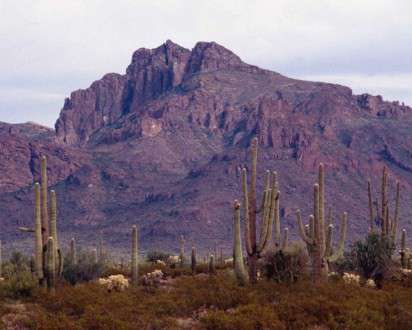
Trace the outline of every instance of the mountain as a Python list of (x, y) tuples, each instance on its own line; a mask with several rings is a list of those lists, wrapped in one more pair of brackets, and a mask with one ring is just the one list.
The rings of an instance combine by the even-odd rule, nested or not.
[(394, 196), (394, 179), (401, 179), (401, 226), (412, 230), (412, 109), (404, 104), (384, 101), (381, 96), (354, 95), (350, 88), (334, 84), (297, 80), (244, 63), (236, 54), (214, 42), (198, 42), (191, 51), (168, 40), (158, 48), (136, 50), (125, 74), (109, 73), (85, 90), (74, 91), (65, 101), (54, 131), (31, 123), (16, 125), (0, 123), (0, 168), (4, 174), (0, 179), (0, 238), (17, 247), (31, 245), (31, 238), (16, 231), (16, 226), (31, 225), (33, 221), (33, 182), (38, 180), (39, 156), (45, 154), (49, 160), (48, 168), (51, 186), (57, 191), (59, 202), (59, 224), (64, 243), (75, 234), (85, 248), (95, 244), (98, 231), (103, 230), (107, 244), (114, 254), (128, 250), (130, 226), (136, 223), (140, 224), (143, 249), (178, 249), (178, 236), (184, 234), (188, 243), (207, 251), (217, 244), (230, 253), (232, 229), (232, 200), (241, 197), (239, 167), (249, 163), (248, 147), (252, 136), (258, 136), (260, 147), (259, 155), (260, 187), (265, 168), (278, 170), (281, 190), (281, 222), (290, 228), (292, 238), (296, 237), (295, 208), (301, 208), (306, 218), (311, 211), (312, 188), (319, 162), (326, 163), (326, 206), (332, 208), (336, 220), (343, 211), (349, 212), (349, 236), (351, 241), (367, 232), (367, 178), (371, 178), (377, 195), (382, 167), (388, 166), (391, 184), (391, 203)]

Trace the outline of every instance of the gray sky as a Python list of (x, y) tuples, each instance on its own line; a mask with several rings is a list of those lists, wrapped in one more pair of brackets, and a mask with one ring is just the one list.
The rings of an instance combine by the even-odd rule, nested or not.
[(130, 61), (133, 50), (141, 47), (154, 48), (168, 39), (191, 49), (197, 41), (216, 41), (238, 54), (244, 61), (294, 77), (339, 83), (350, 86), (356, 93), (369, 92), (373, 94), (382, 94), (385, 99), (403, 101), (412, 106), (412, 1), (406, 0), (230, 0), (148, 0), (144, 1), (136, 0), (0, 0), (0, 121), (15, 122), (35, 121), (49, 126), (53, 126), (64, 100), (73, 90), (86, 87), (109, 71), (123, 73)]

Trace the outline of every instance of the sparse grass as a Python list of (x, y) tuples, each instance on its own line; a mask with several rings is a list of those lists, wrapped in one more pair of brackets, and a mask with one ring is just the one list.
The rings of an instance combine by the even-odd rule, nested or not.
[[(35, 289), (31, 297), (22, 298), (22, 302), (28, 306), (31, 316), (25, 325), (38, 329), (182, 329), (182, 320), (190, 320), (188, 328), (195, 329), (312, 329), (389, 329), (412, 329), (412, 289), (409, 282), (397, 281), (388, 282), (382, 290), (346, 285), (342, 281), (326, 284), (316, 288), (308, 281), (304, 280), (291, 285), (281, 284), (264, 280), (254, 286), (238, 287), (230, 271), (222, 270), (215, 276), (178, 276), (171, 285), (147, 291), (144, 287), (132, 288), (123, 292), (108, 292), (103, 288), (92, 282), (73, 286), (64, 284), (59, 287), (55, 296), (51, 296), (45, 290)], [(5, 302), (1, 298), (0, 313), (6, 313)]]

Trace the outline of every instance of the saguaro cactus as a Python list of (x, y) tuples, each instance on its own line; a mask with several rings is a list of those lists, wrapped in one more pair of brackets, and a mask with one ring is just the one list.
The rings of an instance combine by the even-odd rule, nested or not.
[(48, 188), (47, 165), (47, 160), (46, 156), (42, 156), (41, 159), (41, 211), (42, 227), (43, 241), (43, 245), (46, 246), (49, 235), (49, 231), (48, 208)]
[(196, 249), (193, 245), (192, 247), (191, 254), (191, 266), (192, 274), (194, 275), (196, 272)]
[[(373, 232), (375, 223), (380, 223), (381, 237), (385, 237), (395, 242), (397, 234), (399, 215), (400, 193), (400, 183), (398, 179), (396, 182), (396, 188), (395, 207), (393, 216), (390, 215), (390, 211), (388, 197), (388, 186), (389, 176), (388, 171), (386, 167), (383, 168), (381, 183), (381, 187), (380, 206), (377, 198), (373, 201), (373, 194), (372, 185), (370, 180), (368, 180), (368, 197), (369, 215), (370, 231)], [(376, 208), (376, 217), (375, 214), (375, 210)]]
[(53, 237), (49, 237), (47, 245), (46, 258), (46, 272), (47, 286), (51, 293), (55, 293), (56, 278), (56, 274), (55, 245)]
[(138, 229), (136, 225), (135, 225), (133, 226), (132, 227), (132, 256), (131, 261), (132, 275), (132, 285), (137, 287), (138, 283)]
[(185, 240), (183, 235), (181, 235), (179, 240), (180, 246), (180, 252), (179, 254), (180, 264), (183, 268), (183, 266), (185, 262)]
[(341, 229), (340, 238), (336, 251), (333, 250), (332, 241), (333, 230), (334, 226), (331, 223), (326, 226), (323, 218), (324, 216), (324, 203), (325, 199), (324, 194), (324, 168), (323, 164), (320, 164), (319, 169), (319, 185), (318, 183), (314, 185), (314, 214), (309, 216), (309, 224), (306, 228), (302, 222), (300, 209), (296, 211), (299, 233), (303, 241), (306, 243), (308, 251), (312, 261), (312, 278), (314, 283), (318, 283), (327, 278), (328, 270), (328, 264), (335, 261), (343, 256), (347, 227), (347, 214), (345, 211), (342, 215), (340, 229)]
[(245, 268), (243, 256), (243, 252), (241, 239), (240, 216), (240, 204), (236, 199), (234, 202), (234, 233), (233, 258), (235, 275), (239, 285), (245, 285), (248, 280), (248, 275)]
[[(262, 255), (270, 250), (274, 244), (274, 249), (280, 249), (280, 238), (279, 196), (280, 192), (278, 191), (277, 172), (266, 171), (263, 196), (261, 206), (257, 207), (256, 185), (257, 175), (257, 165), (258, 141), (255, 137), (251, 142), (251, 155), (252, 163), (251, 168), (250, 187), (248, 191), (247, 182), (247, 172), (246, 168), (242, 168), (242, 179), (243, 203), (245, 218), (245, 244), (248, 257), (249, 273), (249, 280), (254, 284), (257, 280), (257, 261)], [(257, 214), (261, 213), (262, 217), (260, 229), (259, 242), (256, 235), (257, 221)], [(273, 226), (275, 231), (275, 242), (272, 242), (272, 238)]]
[(62, 274), (63, 270), (63, 255), (61, 252), (59, 245), (57, 227), (57, 201), (56, 194), (54, 190), (51, 190), (50, 193), (50, 228), (49, 226), (50, 232), (50, 236), (53, 237), (54, 243), (54, 259), (56, 263), (55, 268), (59, 276)]
[(39, 183), (35, 183), (34, 187), (35, 191), (35, 227), (34, 231), (35, 237), (35, 273), (40, 283), (43, 279), (44, 275), (43, 268), (43, 243), (42, 234), (41, 211), (41, 205), (40, 198), (41, 192)]

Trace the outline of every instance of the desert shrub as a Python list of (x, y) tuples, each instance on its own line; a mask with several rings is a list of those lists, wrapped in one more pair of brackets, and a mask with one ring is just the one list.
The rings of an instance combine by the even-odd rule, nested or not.
[(379, 287), (380, 287), (385, 276), (387, 275), (388, 271), (392, 265), (391, 257), (395, 249), (394, 244), (388, 239), (384, 238), (377, 234), (373, 233), (367, 236), (364, 240), (355, 242), (350, 253), (350, 258), (351, 258), (356, 270), (366, 278), (373, 278)]
[(63, 268), (63, 278), (68, 282), (73, 285), (80, 282), (85, 282), (94, 280), (104, 275), (105, 269), (105, 264), (100, 262), (95, 262), (93, 254), (85, 252), (80, 252), (79, 255), (77, 264), (73, 264), (70, 258), (66, 257)]
[(146, 260), (149, 262), (157, 262), (155, 261), (160, 260), (166, 262), (167, 262), (170, 255), (170, 253), (168, 253), (160, 251), (149, 251), (146, 256)]
[(7, 297), (14, 298), (26, 297), (30, 296), (37, 285), (37, 280), (33, 276), (31, 272), (29, 260), (19, 252), (13, 252), (9, 260), (3, 264), (3, 275), (5, 280), (0, 284), (1, 286), (2, 295)]
[(284, 250), (280, 250), (274, 253), (270, 253), (265, 256), (263, 266), (263, 273), (266, 278), (271, 279), (279, 283), (292, 283), (303, 277), (305, 273), (307, 261), (307, 257), (302, 245), (298, 244), (294, 244)]

